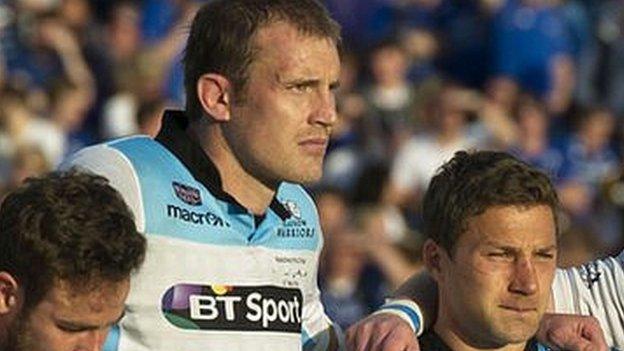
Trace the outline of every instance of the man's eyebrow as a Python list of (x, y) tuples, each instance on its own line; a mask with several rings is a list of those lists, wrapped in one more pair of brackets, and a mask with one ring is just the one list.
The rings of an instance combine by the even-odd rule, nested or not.
[(512, 246), (505, 242), (499, 242), (491, 240), (489, 240), (485, 242), (484, 245), (493, 247), (501, 249), (509, 250), (513, 250), (517, 249), (516, 247)]
[(553, 244), (551, 245), (539, 248), (536, 250), (535, 251), (539, 252), (543, 252), (555, 250), (559, 249), (557, 244)]
[(54, 322), (58, 325), (63, 328), (80, 331), (85, 330), (90, 330), (97, 329), (100, 327), (96, 325), (87, 324), (79, 322), (61, 319), (59, 319)]
[(310, 77), (308, 78), (298, 78), (284, 79), (280, 80), (283, 84), (290, 85), (313, 85), (318, 84), (320, 83), (320, 79), (315, 77)]
[[(484, 245), (488, 246), (507, 251), (516, 251), (520, 249), (520, 248), (513, 246), (511, 246), (506, 243), (497, 242), (493, 241), (487, 241)], [(557, 244), (552, 244), (546, 246), (537, 248), (535, 251), (547, 251), (554, 250), (558, 248)]]
[[(89, 330), (101, 328), (97, 325), (87, 324), (79, 322), (59, 318), (54, 322), (58, 325), (64, 328), (74, 329), (79, 330)], [(122, 320), (125, 315), (125, 311), (123, 311), (117, 319), (106, 325), (111, 326), (117, 324)]]

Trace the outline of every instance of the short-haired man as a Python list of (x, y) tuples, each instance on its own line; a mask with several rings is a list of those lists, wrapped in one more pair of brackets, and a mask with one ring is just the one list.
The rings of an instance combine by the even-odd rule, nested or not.
[(128, 293), (131, 273), (139, 267), (143, 259), (146, 245), (144, 237), (137, 232), (132, 215), (120, 195), (102, 177), (72, 172), (68, 173), (53, 173), (40, 178), (27, 180), (25, 184), (8, 195), (0, 207), (0, 351), (55, 351), (100, 350), (111, 326), (121, 317), (124, 311), (124, 302)]
[(112, 343), (120, 350), (280, 350), (331, 349), (336, 346), (335, 334), (320, 302), (316, 274), (322, 239), (315, 205), (300, 184), (319, 180), (329, 135), (336, 118), (334, 93), (339, 75), (339, 28), (317, 0), (214, 0), (200, 8), (191, 26), (184, 57), (187, 104), (185, 111), (167, 111), (163, 119), (163, 126), (156, 138), (132, 137), (85, 149), (73, 157), (72, 161), (108, 178), (124, 195), (149, 243), (145, 265), (130, 292), (128, 310)]
[(484, 151), (475, 153), (459, 152), (443, 166), (431, 181), (423, 201), (424, 232), (427, 237), (423, 250), (423, 259), (428, 270), (438, 285), (438, 317), (433, 329), (425, 333), (420, 341), (422, 350), (538, 350), (541, 346), (532, 340), (549, 302), (550, 290), (556, 267), (557, 243), (557, 219), (558, 201), (556, 193), (547, 176), (505, 153)]
[[(534, 239), (549, 232), (545, 222), (539, 220), (538, 206), (524, 206), (524, 219), (521, 212), (501, 214), (501, 207), (495, 211), (487, 210), (481, 214), (467, 219), (465, 229), (452, 247), (452, 241), (435, 239), (442, 233), (453, 233), (447, 228), (455, 222), (449, 217), (446, 222), (431, 220), (466, 211), (482, 211), (484, 198), (491, 197), (503, 203), (515, 203), (516, 195), (505, 192), (494, 186), (484, 186), (478, 191), (465, 192), (481, 179), (498, 177), (510, 187), (524, 187), (527, 195), (538, 196), (543, 192), (535, 183), (542, 175), (522, 181), (523, 172), (502, 173), (498, 168), (482, 165), (471, 172), (457, 173), (455, 181), (462, 185), (453, 196), (447, 195), (448, 189), (440, 185), (440, 180), (450, 176), (458, 160), (474, 158), (478, 155), (458, 154), (431, 183), (424, 205), (426, 231), (432, 238), (425, 250), (425, 258), (430, 272), (413, 276), (395, 294), (417, 300), (400, 299), (392, 300), (373, 315), (353, 326), (347, 333), (347, 345), (353, 350), (389, 351), (394, 350), (419, 350), (419, 345), (415, 336), (425, 329), (423, 323), (438, 319), (433, 331), (420, 338), (420, 350), (430, 350), (431, 340), (438, 340), (433, 333), (444, 334), (439, 331), (451, 320), (460, 333), (460, 341), (465, 342), (476, 331), (486, 331), (470, 317), (481, 305), (467, 302), (482, 286), (480, 277), (493, 278), (509, 261), (522, 262), (508, 252), (483, 250), (491, 259), (477, 256), (471, 257), (492, 263), (483, 270), (470, 268), (482, 266), (460, 260), (461, 245), (477, 233), (489, 236), (495, 231), (503, 235), (506, 229), (513, 229), (514, 237), (521, 238), (522, 231), (532, 229)], [(554, 281), (548, 252), (544, 258), (543, 264), (539, 261), (529, 267), (518, 266), (515, 273), (522, 273), (521, 268), (533, 267), (536, 292), (541, 297), (551, 289), (553, 297), (549, 306), (558, 314), (546, 314), (536, 334), (541, 342), (558, 349), (604, 350), (609, 346), (620, 348), (624, 342), (623, 315), (624, 252), (618, 256), (591, 262), (579, 267), (556, 271)], [(518, 288), (523, 280), (517, 280), (515, 288), (504, 277), (496, 278), (510, 297), (515, 289), (518, 303), (511, 306), (504, 300), (491, 299), (494, 304), (481, 317), (495, 316), (488, 311), (504, 312), (508, 315), (513, 312), (520, 317), (532, 314), (524, 309), (532, 304), (541, 306), (542, 298), (520, 298), (522, 291)], [(504, 337), (525, 329), (517, 325), (518, 318), (516, 322), (494, 323), (498, 330), (489, 330), (485, 335)], [(433, 307), (444, 300), (451, 301), (454, 295), (466, 303), (459, 316)], [(457, 274), (449, 279), (440, 261), (455, 269), (446, 271)], [(431, 200), (441, 198), (447, 196), (448, 207), (440, 207), (441, 202)], [(442, 338), (449, 345), (458, 340)], [(554, 209), (554, 201), (543, 201)], [(516, 161), (518, 170), (527, 168)], [(544, 287), (544, 283), (552, 281), (552, 286)], [(562, 313), (583, 314), (592, 316), (580, 316)], [(493, 294), (497, 291), (492, 287), (489, 292)], [(450, 282), (454, 290), (447, 290)], [(526, 238), (523, 245), (531, 244)], [(435, 223), (443, 227), (435, 229)], [(524, 293), (532, 292), (528, 288)]]

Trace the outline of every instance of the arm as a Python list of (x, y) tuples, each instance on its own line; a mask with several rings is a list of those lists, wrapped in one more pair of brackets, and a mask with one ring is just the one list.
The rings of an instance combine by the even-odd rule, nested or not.
[[(416, 339), (417, 333), (431, 326), (434, 322), (437, 308), (437, 285), (426, 271), (413, 276), (395, 292), (394, 296), (401, 298), (396, 302), (390, 301), (377, 312), (353, 326), (347, 331), (346, 338), (347, 350), (373, 350), (398, 351), (402, 350), (415, 351), (420, 350)], [(418, 311), (406, 312), (406, 310), (415, 307), (408, 302), (412, 300), (416, 302)], [(420, 315), (414, 319), (414, 314)]]
[(77, 39), (69, 29), (65, 28), (62, 24), (55, 22), (44, 23), (44, 27), (42, 30), (44, 37), (50, 47), (56, 51), (61, 61), (67, 77), (71, 83), (78, 87), (83, 96), (83, 103), (88, 106), (92, 103), (95, 97), (95, 81), (82, 53)]
[[(588, 344), (600, 350), (605, 341), (599, 332), (601, 326), (605, 333), (606, 344), (624, 349), (624, 251), (618, 257), (591, 262), (583, 266), (566, 270), (558, 270), (553, 286), (553, 297), (552, 306), (558, 314), (547, 314), (544, 318), (537, 335), (543, 343), (553, 346), (564, 346), (581, 349), (587, 349)], [(347, 331), (346, 341), (348, 350), (418, 350), (418, 344), (413, 331), (404, 317), (391, 313), (381, 310), (356, 324)], [(437, 302), (435, 282), (424, 272), (409, 279), (394, 295), (409, 298), (417, 302), (422, 312), (422, 321), (427, 329), (433, 324)], [(567, 315), (563, 317), (560, 313), (593, 315), (595, 318)]]

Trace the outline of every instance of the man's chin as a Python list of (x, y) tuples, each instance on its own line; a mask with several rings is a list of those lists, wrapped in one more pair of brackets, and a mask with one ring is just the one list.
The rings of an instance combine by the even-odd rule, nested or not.
[(499, 336), (497, 337), (506, 344), (517, 344), (526, 342), (534, 336), (537, 331), (537, 326), (527, 325), (519, 325), (516, 323), (511, 323), (506, 325), (504, 330), (499, 330), (495, 333)]
[(316, 183), (320, 181), (322, 177), (322, 167), (317, 165), (307, 166), (302, 165), (300, 169), (296, 170), (283, 180), (293, 183), (304, 184), (312, 184)]

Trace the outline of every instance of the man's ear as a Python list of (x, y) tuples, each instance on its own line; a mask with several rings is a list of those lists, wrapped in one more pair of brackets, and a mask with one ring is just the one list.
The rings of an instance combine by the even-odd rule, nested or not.
[(448, 255), (445, 249), (431, 239), (427, 239), (423, 245), (422, 254), (423, 261), (427, 269), (430, 273), (433, 278), (439, 283), (442, 277), (442, 273), (447, 267), (448, 259)]
[(210, 116), (218, 122), (227, 122), (230, 118), (230, 103), (231, 101), (233, 88), (231, 82), (224, 76), (217, 74), (209, 73), (201, 76), (196, 85), (198, 98), (206, 114)]
[(19, 286), (15, 278), (9, 273), (4, 271), (0, 271), (0, 315), (8, 313), (18, 308)]

